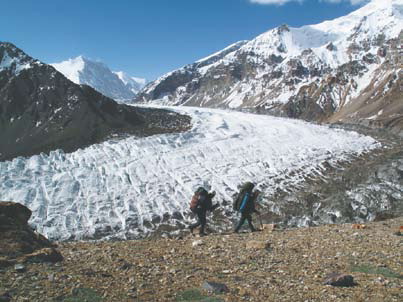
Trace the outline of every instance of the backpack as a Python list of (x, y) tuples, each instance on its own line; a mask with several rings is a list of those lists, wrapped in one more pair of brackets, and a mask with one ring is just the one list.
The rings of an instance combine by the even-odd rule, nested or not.
[(206, 198), (208, 193), (203, 187), (199, 187), (196, 191), (192, 197), (190, 204), (190, 208), (193, 213), (201, 204)]
[(247, 207), (248, 209), (249, 204), (252, 200), (254, 195), (253, 195), (252, 191), (254, 187), (254, 184), (250, 182), (246, 182), (241, 188), (240, 192), (235, 199), (233, 205), (233, 209), (236, 211), (243, 212)]

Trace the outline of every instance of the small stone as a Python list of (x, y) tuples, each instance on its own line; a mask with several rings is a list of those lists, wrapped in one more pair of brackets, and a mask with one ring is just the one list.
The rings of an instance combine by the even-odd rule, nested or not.
[(262, 227), (263, 230), (267, 232), (273, 232), (276, 228), (277, 230), (277, 225), (275, 224), (263, 224)]
[(365, 229), (368, 227), (366, 225), (362, 224), (353, 224), (352, 227), (354, 229)]
[(49, 274), (48, 277), (48, 281), (53, 282), (55, 281), (55, 275), (53, 274)]
[(336, 273), (332, 273), (328, 275), (327, 275), (324, 282), (325, 285), (329, 285), (339, 287), (351, 287), (357, 285), (355, 284), (353, 276), (345, 274)]
[(121, 270), (128, 270), (132, 268), (133, 266), (133, 264), (126, 262), (125, 262), (118, 268)]
[(248, 291), (247, 293), (246, 289), (242, 288), (238, 288), (238, 294), (243, 297), (248, 295)]
[(196, 240), (192, 242), (192, 247), (195, 247), (200, 246), (204, 244), (203, 241), (204, 240)]
[(208, 291), (209, 292), (218, 294), (219, 293), (225, 293), (229, 292), (229, 290), (227, 286), (225, 284), (213, 282), (207, 281), (206, 281), (202, 284), (202, 288)]
[(21, 273), (26, 271), (26, 267), (22, 264), (16, 264), (14, 267), (14, 268), (17, 272)]
[(249, 249), (254, 249), (258, 250), (263, 249), (269, 249), (270, 247), (270, 243), (265, 241), (261, 241), (253, 240), (246, 243), (246, 248)]

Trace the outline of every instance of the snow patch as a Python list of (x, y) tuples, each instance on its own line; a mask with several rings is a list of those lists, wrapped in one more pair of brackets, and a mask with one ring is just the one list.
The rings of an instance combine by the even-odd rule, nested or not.
[(13, 72), (16, 77), (22, 70), (23, 70), (31, 68), (31, 62), (23, 62), (27, 59), (23, 57), (11, 57), (7, 51), (8, 50), (4, 50), (4, 54), (2, 59), (0, 62), (0, 72), (4, 70), (8, 70), (12, 69)]

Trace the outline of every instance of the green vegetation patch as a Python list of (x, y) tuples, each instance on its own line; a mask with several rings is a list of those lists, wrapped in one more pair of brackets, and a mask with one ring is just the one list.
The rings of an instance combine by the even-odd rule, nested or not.
[(94, 290), (89, 288), (76, 288), (75, 290), (74, 288), (72, 295), (63, 299), (62, 301), (65, 302), (84, 302), (82, 301), (91, 302), (102, 302), (103, 298)]
[(191, 289), (179, 293), (177, 298), (176, 299), (177, 302), (223, 302), (223, 300), (215, 297), (209, 297), (204, 295), (200, 290), (196, 289)]
[(384, 276), (384, 277), (393, 278), (403, 279), (403, 275), (395, 272), (387, 268), (383, 267), (376, 267), (369, 265), (355, 265), (357, 266), (352, 266), (351, 271), (354, 272), (359, 272), (367, 274), (376, 274)]

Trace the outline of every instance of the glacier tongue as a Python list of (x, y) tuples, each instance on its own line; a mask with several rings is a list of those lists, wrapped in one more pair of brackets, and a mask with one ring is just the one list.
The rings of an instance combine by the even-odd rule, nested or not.
[(114, 237), (123, 238), (140, 236), (152, 231), (169, 214), (175, 218), (168, 219), (171, 224), (187, 223), (188, 202), (195, 188), (207, 182), (217, 191), (216, 201), (229, 200), (241, 182), (249, 180), (262, 184), (267, 188), (264, 193), (270, 195), (278, 189), (287, 189), (289, 184), (298, 185), (306, 175), (314, 173), (325, 162), (336, 162), (381, 146), (374, 139), (350, 132), (310, 124), (300, 121), (228, 111), (183, 107), (172, 109), (191, 115), (193, 119), (193, 128), (186, 133), (161, 135), (144, 138), (114, 139), (68, 154), (58, 151), (27, 158), (17, 158), (12, 161), (0, 162), (0, 195), (2, 200), (10, 200), (23, 203), (33, 211), (31, 222), (40, 232), (53, 239), (108, 238)]

